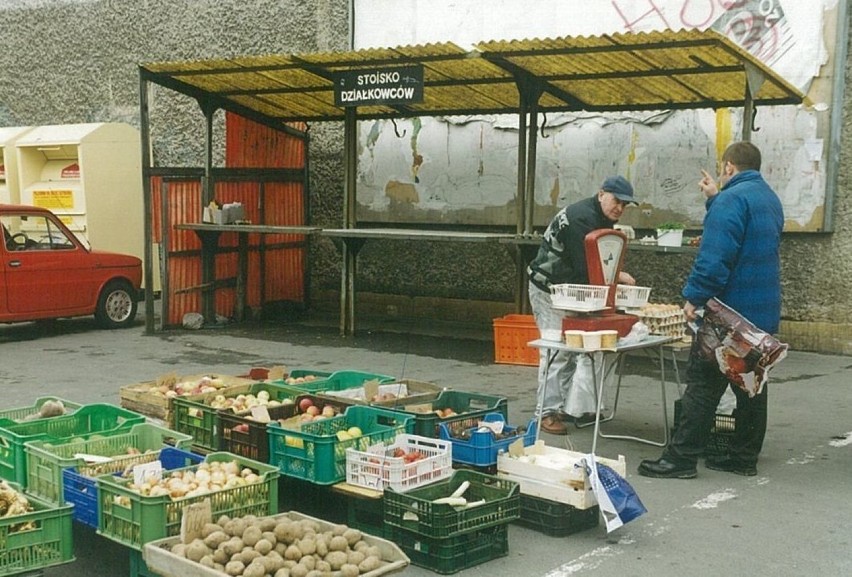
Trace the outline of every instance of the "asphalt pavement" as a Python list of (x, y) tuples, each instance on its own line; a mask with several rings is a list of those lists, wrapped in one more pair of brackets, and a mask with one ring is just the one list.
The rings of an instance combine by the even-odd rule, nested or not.
[[(852, 576), (852, 358), (793, 351), (769, 376), (769, 431), (755, 478), (699, 468), (699, 476), (691, 480), (656, 480), (637, 476), (636, 467), (643, 458), (657, 458), (661, 449), (629, 440), (598, 439), (598, 456), (627, 459), (628, 478), (649, 512), (608, 535), (604, 524), (566, 537), (553, 537), (511, 524), (508, 556), (456, 573), (462, 577), (665, 576), (720, 577), (746, 575), (799, 576)], [(241, 375), (253, 367), (277, 365), (328, 370), (355, 369), (432, 382), (460, 390), (505, 396), (508, 400), (510, 424), (526, 422), (534, 413), (536, 368), (494, 363), (490, 336), (453, 327), (434, 327), (431, 335), (412, 335), (399, 326), (388, 332), (377, 326), (354, 337), (341, 337), (329, 323), (259, 322), (193, 331), (171, 331), (146, 336), (143, 323), (121, 331), (102, 331), (88, 318), (46, 324), (0, 325), (0, 382), (4, 388), (0, 408), (28, 406), (39, 396), (56, 395), (83, 403), (102, 402), (119, 404), (119, 387), (173, 372), (186, 375), (207, 372)], [(656, 438), (663, 437), (658, 368), (648, 357), (629, 357), (616, 419), (602, 426), (605, 432)], [(75, 524), (75, 562), (45, 570), (46, 577), (109, 576), (130, 575), (128, 549)], [(572, 429), (568, 437), (543, 436), (550, 445), (589, 452), (592, 442), (592, 428)], [(412, 577), (435, 574), (412, 565), (402, 574)], [(678, 394), (673, 379), (666, 385), (670, 403)], [(420, 320), (417, 331), (428, 331)]]

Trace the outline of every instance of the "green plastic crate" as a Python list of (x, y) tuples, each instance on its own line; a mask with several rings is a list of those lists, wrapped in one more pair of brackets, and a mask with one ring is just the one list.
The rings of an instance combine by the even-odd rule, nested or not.
[[(481, 419), (487, 414), (496, 412), (503, 415), (504, 420), (508, 420), (508, 402), (506, 398), (492, 395), (452, 390), (444, 390), (438, 394), (436, 398), (430, 401), (431, 411), (425, 412), (407, 411), (399, 406), (392, 409), (415, 417), (414, 434), (432, 438), (439, 438), (439, 423), (445, 423), (451, 432), (462, 431), (476, 426)], [(438, 409), (444, 410), (451, 409), (457, 414), (448, 417), (439, 417), (434, 411)]]
[[(26, 495), (34, 510), (25, 514), (0, 519), (0, 576), (16, 575), (73, 561), (72, 505), (60, 505), (51, 504), (32, 496)], [(23, 523), (33, 523), (35, 527), (23, 530), (18, 530)], [(8, 484), (17, 491), (21, 491), (20, 485), (12, 483)]]
[[(276, 422), (269, 423), (266, 429), (269, 436), (269, 447), (270, 463), (279, 467), (282, 474), (299, 478), (319, 484), (331, 484), (346, 480), (346, 449), (350, 447), (359, 451), (366, 451), (368, 447), (380, 442), (391, 442), (400, 433), (411, 432), (414, 422), (411, 417), (398, 412), (368, 406), (350, 406), (343, 415), (303, 424), (299, 429), (283, 428)], [(358, 426), (362, 433), (360, 437), (341, 440), (336, 433)]]
[(175, 431), (192, 436), (193, 440), (193, 446), (204, 451), (218, 451), (220, 447), (220, 433), (221, 425), (219, 417), (220, 410), (210, 405), (214, 399), (221, 395), (227, 398), (234, 398), (242, 394), (252, 394), (256, 396), (260, 391), (266, 391), (270, 393), (270, 400), (292, 399), (305, 392), (297, 388), (286, 386), (276, 383), (253, 383), (253, 384), (230, 387), (227, 391), (217, 391), (209, 393), (179, 397), (174, 397), (172, 401), (172, 427)]
[(414, 565), (428, 569), (439, 574), (451, 574), (508, 555), (508, 523), (489, 527), (453, 537), (441, 538), (432, 538), (395, 527), (389, 529), (389, 538), (400, 547)]
[[(260, 476), (261, 481), (248, 485), (241, 485), (210, 493), (174, 499), (168, 496), (143, 496), (127, 487), (133, 479), (124, 479), (111, 475), (101, 475), (96, 480), (99, 495), (98, 514), (98, 534), (139, 551), (145, 543), (179, 534), (183, 509), (192, 504), (210, 500), (214, 519), (224, 514), (230, 517), (239, 517), (251, 514), (261, 516), (276, 514), (278, 505), (278, 484), (279, 472), (275, 467), (225, 452), (216, 452), (206, 455), (204, 463), (236, 461), (240, 468), (250, 468)], [(175, 471), (197, 470), (202, 465), (194, 465)]]
[[(231, 411), (220, 410), (218, 414), (219, 426), (219, 450), (229, 452), (265, 463), (270, 462), (269, 443), (269, 437), (266, 430), (267, 423), (253, 420), (250, 414), (236, 414)], [(320, 407), (328, 405), (332, 406), (336, 413), (343, 413), (350, 405), (332, 397), (324, 398), (320, 395), (308, 394), (303, 393), (296, 397), (293, 404), (283, 405), (269, 408), (268, 412), (271, 420), (286, 419), (292, 417), (298, 413), (298, 407), (302, 399), (309, 398), (315, 406)]]
[(89, 404), (77, 409), (73, 414), (21, 423), (0, 421), (0, 477), (13, 481), (26, 488), (27, 478), (27, 460), (23, 443), (36, 440), (55, 441), (89, 438), (93, 435), (104, 435), (127, 430), (135, 424), (143, 423), (146, 419), (143, 415), (108, 404)]
[(61, 401), (65, 408), (65, 415), (70, 415), (83, 405), (58, 397), (48, 396), (39, 398), (30, 406), (4, 410), (0, 411), (0, 419), (10, 419), (8, 420), (19, 422), (29, 418), (36, 414), (47, 401)]
[(564, 537), (578, 532), (597, 527), (600, 519), (600, 511), (598, 505), (584, 509), (578, 509), (570, 505), (521, 493), (520, 499), (520, 517), (515, 523), (554, 537)]
[[(386, 524), (433, 538), (444, 538), (482, 529), (486, 527), (510, 522), (520, 517), (520, 492), (518, 483), (473, 470), (456, 470), (450, 478), (402, 493), (397, 492), (389, 487), (384, 490), (384, 519)], [(470, 503), (485, 500), (483, 504), (474, 507), (458, 509), (448, 504), (434, 504), (434, 500), (452, 495), (465, 481), (470, 484), (462, 496)]]
[[(153, 424), (143, 423), (132, 426), (127, 432), (118, 432), (103, 438), (66, 442), (58, 442), (41, 440), (25, 442), (27, 461), (27, 491), (49, 502), (58, 503), (63, 501), (63, 469), (74, 467), (80, 474), (90, 477), (108, 473), (120, 473), (138, 464), (157, 460), (160, 450), (165, 446), (190, 449), (192, 437)], [(111, 458), (107, 463), (87, 464), (84, 459), (75, 457), (75, 453)], [(130, 448), (138, 449), (141, 453), (135, 454), (127, 453)]]

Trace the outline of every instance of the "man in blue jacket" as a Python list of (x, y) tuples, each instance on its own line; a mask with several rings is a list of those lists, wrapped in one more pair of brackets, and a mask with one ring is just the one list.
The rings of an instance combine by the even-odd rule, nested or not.
[[(707, 198), (703, 233), (698, 253), (682, 293), (686, 301), (683, 308), (688, 321), (696, 320), (696, 311), (714, 296), (737, 311), (761, 329), (771, 334), (778, 331), (781, 310), (780, 245), (784, 216), (780, 200), (760, 174), (761, 153), (751, 142), (737, 142), (729, 146), (723, 154), (718, 185), (705, 170), (698, 185)], [(682, 410), (674, 436), (658, 460), (643, 460), (638, 469), (640, 475), (659, 478), (692, 478), (696, 476), (696, 463), (707, 443), (718, 403), (729, 383), (716, 362), (702, 359), (698, 353), (697, 343), (693, 343), (689, 358), (686, 378), (687, 388), (681, 400)], [(756, 464), (763, 444), (767, 422), (767, 386), (760, 394), (750, 398), (745, 391), (733, 384), (737, 400), (736, 429), (727, 455), (706, 458), (706, 468), (749, 476), (757, 474)]]

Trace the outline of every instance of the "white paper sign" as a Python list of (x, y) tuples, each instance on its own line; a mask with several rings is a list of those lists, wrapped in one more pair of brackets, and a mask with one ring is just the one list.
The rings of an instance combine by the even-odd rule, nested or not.
[(133, 474), (134, 482), (137, 486), (149, 481), (158, 481), (162, 479), (163, 469), (162, 464), (159, 460), (151, 462), (140, 464), (133, 467)]

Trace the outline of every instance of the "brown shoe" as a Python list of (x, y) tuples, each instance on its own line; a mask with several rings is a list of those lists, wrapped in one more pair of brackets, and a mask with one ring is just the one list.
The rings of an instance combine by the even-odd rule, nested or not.
[(541, 420), (541, 430), (554, 435), (567, 435), (568, 430), (566, 424), (554, 414), (544, 416)]

